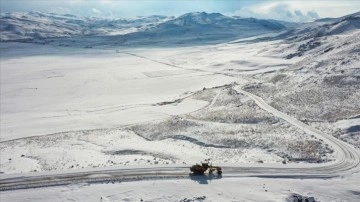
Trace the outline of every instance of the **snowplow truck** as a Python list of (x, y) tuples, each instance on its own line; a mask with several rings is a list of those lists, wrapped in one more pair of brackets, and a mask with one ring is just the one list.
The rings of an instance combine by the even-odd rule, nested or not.
[(214, 172), (215, 171), (217, 171), (217, 174), (222, 174), (222, 170), (221, 167), (217, 166), (208, 165), (210, 164), (208, 163), (201, 163), (201, 165), (197, 164), (192, 166), (191, 168), (190, 166), (190, 170), (193, 174), (198, 175), (203, 175), (208, 169), (208, 171), (210, 174)]

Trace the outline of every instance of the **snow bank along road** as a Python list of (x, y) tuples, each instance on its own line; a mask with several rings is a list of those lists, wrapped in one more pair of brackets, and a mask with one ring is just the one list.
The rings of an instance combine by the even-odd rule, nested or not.
[[(297, 165), (293, 164), (272, 166), (262, 164), (227, 167), (223, 167), (224, 173), (223, 177), (255, 177), (290, 178), (328, 178), (355, 173), (360, 171), (360, 153), (350, 145), (330, 135), (325, 134), (296, 119), (285, 114), (268, 105), (263, 99), (257, 96), (243, 90), (239, 86), (235, 86), (234, 89), (254, 100), (258, 106), (278, 117), (301, 129), (310, 135), (314, 135), (333, 147), (336, 158), (335, 162), (320, 164), (303, 164)], [(48, 186), (63, 185), (74, 183), (96, 183), (116, 181), (130, 181), (152, 179), (189, 178), (188, 167), (182, 166), (171, 166), (167, 167), (135, 168), (100, 170), (96, 170), (58, 173), (54, 174), (50, 172), (46, 174), (37, 173), (32, 173), (0, 176), (0, 191)], [(210, 178), (214, 176), (207, 176)]]

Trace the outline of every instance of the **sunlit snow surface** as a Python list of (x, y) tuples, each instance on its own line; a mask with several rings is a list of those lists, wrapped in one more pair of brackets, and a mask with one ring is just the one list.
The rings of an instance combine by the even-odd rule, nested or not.
[[(1, 71), (0, 170), (3, 176), (37, 174), (41, 175), (42, 171), (69, 172), (90, 169), (107, 169), (137, 167), (151, 168), (157, 166), (182, 165), (186, 167), (209, 158), (219, 165), (270, 167), (275, 165), (285, 168), (308, 168), (336, 163), (340, 152), (319, 137), (305, 133), (304, 129), (264, 109), (248, 96), (236, 90), (241, 88), (264, 99), (266, 103), (307, 125), (347, 142), (355, 147), (359, 147), (359, 69), (359, 32), (356, 15), (355, 18), (345, 18), (334, 24), (320, 28), (318, 23), (296, 27), (295, 38), (284, 40), (276, 37), (271, 41), (236, 40), (231, 42), (211, 45), (180, 47), (172, 44), (166, 47), (141, 47), (134, 48), (104, 45), (89, 49), (77, 44), (65, 48), (58, 40), (50, 45), (15, 43), (1, 43)], [(0, 193), (1, 201), (141, 201), (250, 201), (283, 201), (293, 193), (312, 196), (321, 201), (355, 201), (359, 200), (358, 174), (337, 174), (342, 176), (326, 179), (313, 179), (309, 176), (289, 179), (257, 178), (222, 176), (169, 180), (149, 180), (133, 182), (117, 182), (109, 184), (77, 184), (36, 189), (5, 191)], [(206, 20), (196, 18), (196, 23), (207, 24)], [(175, 20), (175, 24), (186, 23)]]
[(151, 202), (180, 201), (247, 201), (286, 201), (294, 192), (306, 196), (315, 196), (316, 201), (346, 201), (353, 202), (358, 201), (359, 197), (358, 181), (359, 177), (326, 180), (308, 179), (303, 180), (299, 179), (281, 179), (247, 178), (231, 178), (211, 179), (204, 177), (193, 177), (192, 179), (166, 180), (154, 180), (133, 182), (94, 184), (75, 184), (66, 186), (52, 187), (37, 189), (21, 190), (2, 192), (0, 198), (3, 201), (11, 201), (15, 202), (30, 201), (44, 202), (47, 201), (87, 201), (91, 202), (106, 201), (147, 201)]

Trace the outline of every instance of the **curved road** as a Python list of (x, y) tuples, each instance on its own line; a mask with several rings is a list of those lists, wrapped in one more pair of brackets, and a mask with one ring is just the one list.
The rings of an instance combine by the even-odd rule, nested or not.
[(255, 95), (243, 90), (239, 87), (237, 87), (236, 90), (241, 93), (249, 97), (254, 100), (257, 105), (261, 108), (278, 117), (297, 127), (305, 132), (310, 135), (313, 135), (322, 140), (326, 143), (332, 146), (333, 150), (334, 149), (336, 160), (330, 164), (326, 164), (313, 167), (305, 168), (301, 168), (304, 172), (308, 173), (329, 174), (333, 174), (342, 175), (352, 173), (359, 172), (360, 168), (360, 155), (359, 151), (349, 144), (344, 142), (343, 141), (332, 136), (324, 133), (294, 118), (282, 112), (281, 112), (267, 104), (263, 99)]
[[(223, 167), (224, 173), (223, 177), (260, 177), (283, 178), (329, 178), (359, 172), (360, 170), (360, 153), (350, 145), (330, 135), (328, 135), (288, 115), (277, 110), (269, 105), (260, 97), (243, 90), (238, 85), (234, 89), (254, 100), (259, 107), (297, 127), (309, 134), (317, 137), (332, 146), (334, 150), (336, 158), (335, 162), (321, 164), (317, 164), (295, 167), (297, 165), (277, 165), (277, 167), (269, 167), (265, 165), (252, 166), (248, 165), (233, 167)], [(185, 178), (189, 178), (188, 167), (180, 166), (173, 166), (171, 167), (137, 168), (129, 169), (93, 170), (92, 171), (52, 174), (41, 174), (7, 175), (0, 176), (0, 191), (48, 186), (65, 185), (73, 183), (95, 183), (117, 181), (130, 181), (152, 179)], [(217, 100), (215, 98), (212, 104)]]

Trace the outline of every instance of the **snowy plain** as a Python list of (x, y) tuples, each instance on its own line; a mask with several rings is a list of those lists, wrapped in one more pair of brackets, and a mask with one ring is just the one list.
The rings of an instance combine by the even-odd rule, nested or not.
[[(64, 47), (44, 47), (48, 54), (42, 55), (45, 51), (15, 58), (10, 57), (1, 60), (2, 81), (1, 118), (1, 171), (9, 174), (45, 171), (56, 171), (89, 168), (119, 166), (189, 165), (208, 158), (213, 159), (214, 163), (240, 165), (246, 163), (262, 165), (280, 164), (290, 157), (279, 156), (279, 151), (297, 156), (296, 148), (300, 145), (295, 144), (293, 150), (287, 150), (268, 141), (272, 139), (286, 146), (302, 138), (305, 146), (310, 142), (319, 142), (312, 137), (256, 107), (249, 99), (234, 92), (228, 85), (236, 82), (240, 87), (253, 78), (247, 76), (249, 71), (240, 65), (236, 70), (219, 69), (213, 74), (211, 64), (221, 62), (224, 67), (229, 66), (233, 68), (233, 60), (223, 61), (213, 55), (225, 55), (239, 59), (239, 52), (254, 70), (268, 71), (268, 63), (284, 65), (292, 62), (279, 58), (273, 58), (263, 53), (265, 45), (272, 47), (278, 45), (271, 43), (259, 43), (257, 49), (252, 45), (250, 49), (246, 44), (226, 44), (215, 47), (180, 48), (161, 50), (130, 50), (132, 55), (113, 50), (82, 50)], [(300, 180), (296, 179), (279, 179), (225, 178), (214, 180), (205, 185), (195, 180), (162, 180), (105, 184), (77, 184), (65, 186), (2, 192), (1, 196), (4, 201), (22, 201), (25, 197), (31, 201), (48, 201), (50, 194), (54, 201), (72, 200), (83, 201), (138, 201), (142, 199), (146, 201), (176, 201), (189, 199), (194, 201), (243, 200), (263, 201), (262, 196), (272, 201), (286, 200), (292, 193), (314, 196), (318, 199), (334, 201), (344, 199), (343, 195), (348, 194), (348, 201), (356, 201), (358, 191), (353, 187), (358, 183), (354, 178), (325, 180), (319, 179)], [(204, 147), (204, 144), (221, 144), (225, 141), (218, 138), (221, 133), (230, 134), (230, 142), (226, 140), (225, 145), (234, 141), (234, 134), (246, 134), (245, 139), (253, 139), (253, 142), (242, 142), (243, 147), (247, 144), (254, 145), (244, 149), (230, 148), (221, 148)], [(316, 187), (335, 182), (344, 184), (344, 188), (331, 195), (324, 194), (323, 190), (311, 188), (309, 184)], [(173, 132), (197, 139), (195, 142), (190, 138), (170, 139), (165, 137)], [(232, 114), (217, 114), (226, 111), (226, 107), (232, 112), (237, 106), (242, 106), (235, 120)], [(149, 137), (156, 128), (164, 131), (165, 138)], [(326, 160), (332, 160), (332, 153), (326, 150), (326, 146), (315, 144), (315, 149), (325, 149)], [(184, 55), (193, 55), (197, 57), (186, 61), (197, 63), (186, 66), (182, 62)], [(16, 52), (16, 48), (23, 49), (24, 44), (11, 44), (11, 50)], [(41, 45), (25, 45), (30, 49), (41, 50)], [(306, 167), (308, 163), (288, 163), (289, 167), (302, 165)], [(258, 130), (259, 136), (248, 136)], [(178, 60), (168, 60), (175, 55)], [(162, 189), (172, 186), (162, 194)], [(178, 192), (180, 188), (188, 191)], [(130, 53), (129, 49), (121, 52)], [(256, 119), (256, 124), (250, 122)]]
[[(45, 170), (61, 170), (118, 165), (191, 164), (210, 157), (215, 163), (266, 162), (281, 162), (289, 158), (308, 157), (302, 150), (306, 142), (311, 143), (310, 154), (314, 150), (322, 150), (326, 161), (332, 158), (331, 149), (301, 131), (255, 107), (251, 100), (237, 94), (232, 95), (228, 84), (244, 85), (247, 81), (248, 70), (239, 65), (235, 73), (220, 69), (213, 72), (206, 58), (219, 62), (226, 66), (232, 65), (231, 57), (238, 58), (240, 52), (249, 63), (254, 63), (252, 68), (266, 72), (269, 67), (260, 64), (279, 63), (289, 63), (288, 60), (256, 54), (267, 46), (275, 46), (271, 43), (261, 43), (249, 50), (246, 45), (228, 45), (186, 48), (149, 49), (119, 50), (84, 50), (67, 47), (55, 47), (39, 45), (26, 45), (26, 49), (34, 49), (40, 53), (24, 53), (20, 58), (7, 57), (1, 61), (2, 73), (1, 126), (2, 172), (8, 173), (31, 172)], [(170, 56), (182, 59), (188, 54), (197, 56), (186, 61), (198, 63), (187, 66), (168, 60)], [(23, 50), (24, 44), (11, 44), (11, 51)], [(313, 158), (319, 157), (308, 154)], [(218, 148), (211, 147), (218, 144)]]

